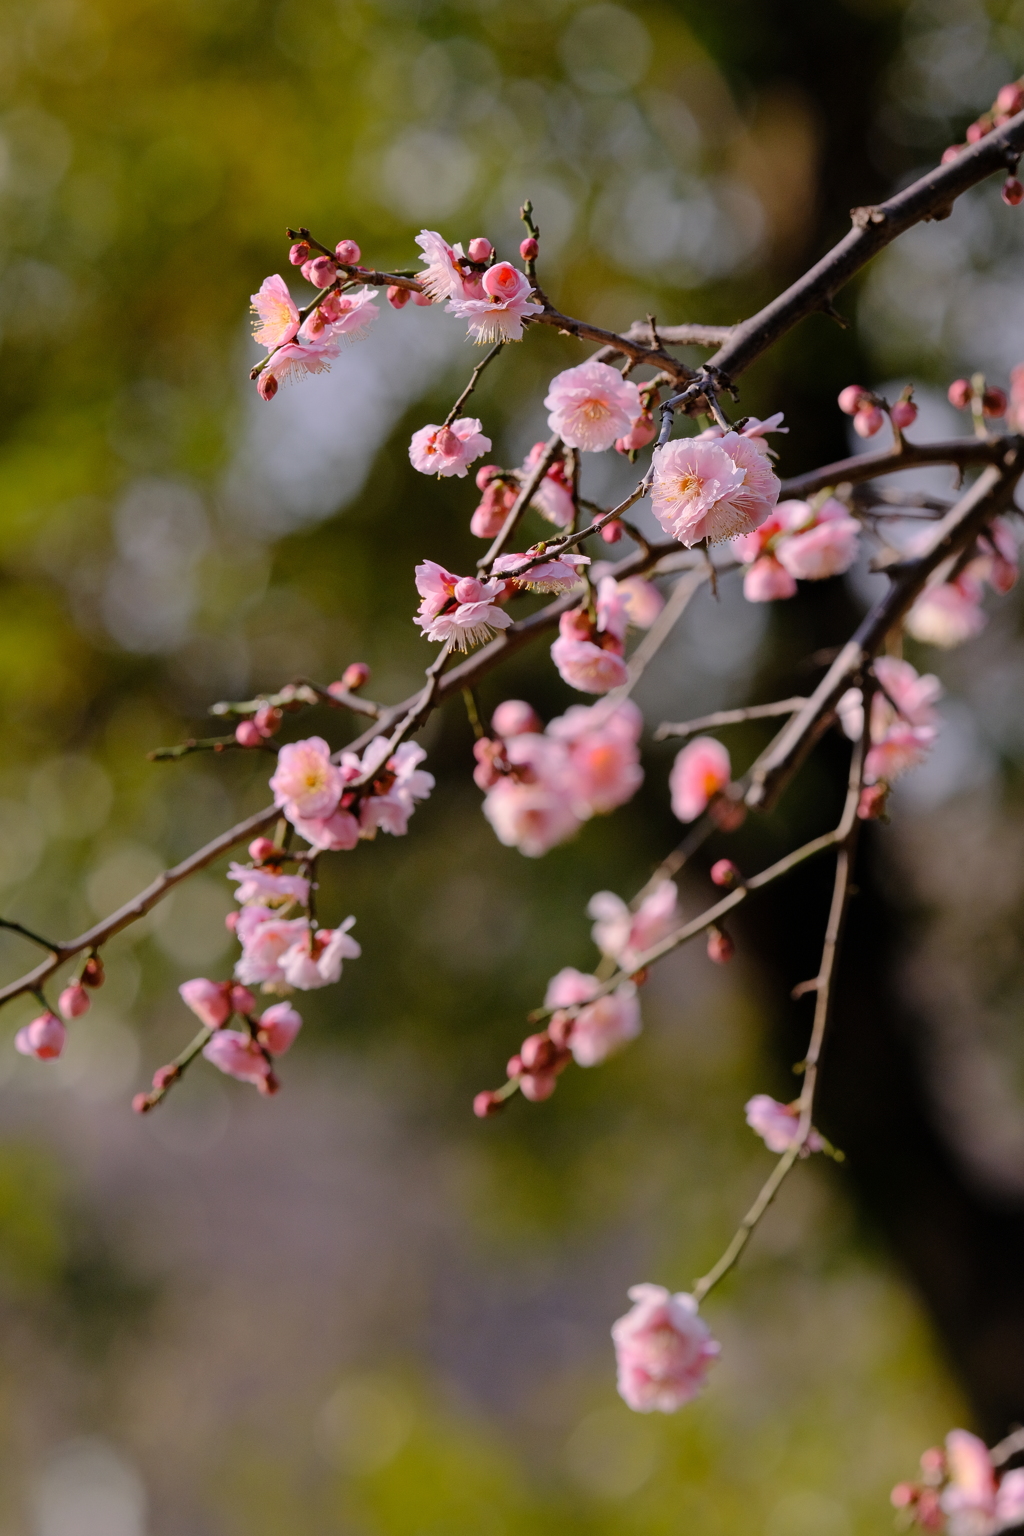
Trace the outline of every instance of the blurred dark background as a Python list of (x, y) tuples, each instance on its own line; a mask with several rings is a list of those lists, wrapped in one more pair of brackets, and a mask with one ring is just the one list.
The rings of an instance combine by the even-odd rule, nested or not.
[[(471, 1093), (494, 1084), (554, 969), (594, 964), (584, 907), (596, 888), (631, 894), (679, 833), (667, 810), (668, 747), (645, 748), (646, 785), (633, 803), (537, 863), (496, 844), (469, 778), (471, 732), (453, 705), (423, 733), (439, 787), (403, 840), (382, 839), (328, 864), (322, 901), (330, 920), (355, 912), (364, 953), (336, 988), (303, 1000), (307, 1023), (275, 1101), (199, 1069), (144, 1123), (128, 1101), (190, 1033), (176, 985), (231, 965), (222, 868), (200, 877), (108, 947), (108, 983), (57, 1065), (22, 1061), (8, 1043), (29, 1005), (9, 1008), (0, 1065), (0, 1533), (4, 1536), (500, 1536), (550, 1531), (844, 1536), (890, 1529), (887, 1488), (957, 1421), (998, 1436), (1023, 1414), (1024, 1057), (1019, 1043), (1024, 651), (1014, 596), (993, 607), (986, 633), (958, 652), (907, 651), (948, 687), (942, 743), (865, 841), (822, 1097), (822, 1123), (849, 1161), (799, 1169), (707, 1316), (725, 1348), (706, 1397), (669, 1421), (632, 1416), (616, 1399), (608, 1327), (642, 1278), (684, 1289), (715, 1257), (771, 1164), (741, 1116), (752, 1091), (792, 1097), (811, 1013), (788, 992), (815, 969), (829, 869), (811, 869), (750, 906), (728, 971), (690, 951), (667, 962), (645, 990), (645, 1036), (613, 1064), (565, 1076), (553, 1101), (475, 1123)], [(848, 228), (848, 211), (923, 171), (1024, 65), (1024, 9), (976, 0), (606, 4), (296, 0), (1, 0), (0, 684), (6, 748), (0, 770), (0, 911), (48, 934), (74, 933), (266, 797), (266, 764), (239, 756), (151, 765), (147, 750), (201, 731), (209, 703), (367, 660), (375, 697), (403, 697), (424, 665), (410, 569), (423, 556), (468, 569), (473, 481), (430, 482), (408, 467), (409, 434), (446, 410), (475, 360), (458, 324), (437, 310), (390, 312), (331, 371), (262, 404), (249, 384), (248, 294), (286, 263), (286, 224), (360, 241), (367, 262), (408, 267), (422, 225), (515, 251), (524, 196), (538, 210), (543, 284), (564, 310), (616, 328), (643, 317), (730, 323), (769, 299)], [(787, 411), (781, 469), (794, 473), (849, 451), (835, 395), (844, 384), (918, 383), (922, 437), (964, 427), (943, 401), (949, 378), (981, 367), (1000, 385), (1024, 354), (1020, 219), (988, 186), (903, 240), (839, 299), (850, 328), (811, 318), (743, 379), (744, 412)], [(637, 692), (650, 723), (808, 688), (820, 651), (845, 639), (875, 580), (862, 570), (767, 610), (702, 592)], [(513, 465), (544, 429), (543, 386), (586, 352), (569, 339), (533, 333), (484, 376), (477, 408), (500, 461)], [(775, 815), (708, 849), (753, 866), (829, 822), (844, 751), (827, 740)], [(549, 718), (573, 701), (540, 649), (484, 684), (483, 704), (522, 695)], [(347, 722), (326, 712), (288, 727), (344, 742)], [(586, 465), (596, 498), (629, 480), (625, 465)], [(767, 738), (753, 726), (728, 738), (741, 767)], [(4, 938), (5, 973), (24, 969), (28, 947)], [(697, 869), (683, 888), (694, 911), (708, 886)]]

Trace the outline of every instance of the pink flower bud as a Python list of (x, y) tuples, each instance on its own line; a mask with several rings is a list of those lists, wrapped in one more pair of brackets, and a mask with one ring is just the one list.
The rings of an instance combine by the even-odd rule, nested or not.
[(85, 1014), (91, 1006), (91, 1002), (88, 992), (80, 982), (72, 982), (61, 992), (58, 1002), (59, 1012), (67, 1019), (77, 1018)]
[(1004, 416), (1007, 410), (1008, 400), (1005, 392), (997, 387), (987, 387), (984, 392), (982, 398), (982, 408), (984, 415), (996, 418)]
[(371, 675), (371, 669), (366, 663), (358, 662), (347, 665), (341, 680), (343, 686), (350, 691), (357, 691), (367, 683)]
[(893, 424), (901, 430), (913, 425), (917, 417), (918, 411), (916, 405), (910, 400), (900, 400), (893, 406), (890, 413)]
[(236, 911), (230, 911), (225, 916), (224, 923), (228, 931), (234, 933), (236, 930), (240, 914)]
[(524, 1073), (524, 1067), (520, 1055), (516, 1054), (508, 1059), (506, 1066), (506, 1074), (509, 1079), (518, 1078)]
[(944, 1476), (946, 1467), (946, 1453), (941, 1447), (930, 1447), (921, 1454), (920, 1463), (923, 1472), (930, 1476)]
[(890, 1502), (894, 1508), (899, 1509), (907, 1508), (918, 1499), (920, 1491), (916, 1485), (904, 1482), (895, 1485), (890, 1494)]
[(531, 1073), (550, 1070), (558, 1051), (546, 1032), (529, 1036), (524, 1040), (519, 1053), (524, 1069)]
[(289, 251), (289, 260), (292, 265), (301, 266), (309, 259), (312, 250), (306, 241), (298, 241), (292, 245)]
[(1024, 89), (1019, 83), (1013, 82), (1002, 86), (997, 94), (995, 105), (1000, 112), (1012, 116), (1021, 111), (1024, 106)]
[(543, 724), (532, 706), (522, 700), (506, 700), (497, 706), (492, 717), (493, 728), (498, 735), (505, 738), (526, 734), (538, 734), (543, 732)]
[(391, 285), (386, 289), (386, 296), (389, 303), (395, 310), (400, 310), (415, 296), (413, 291), (403, 286)]
[(361, 256), (361, 251), (359, 245), (351, 239), (344, 239), (337, 243), (335, 253), (339, 261), (347, 265), (355, 265), (359, 263)]
[(269, 370), (264, 370), (259, 375), (256, 382), (257, 386), (257, 391), (261, 398), (268, 402), (278, 393), (279, 385), (277, 378)]
[(477, 471), (475, 475), (475, 484), (479, 490), (484, 491), (494, 478), (501, 474), (500, 466), (494, 465), (483, 465)]
[(226, 1024), (231, 1015), (232, 1007), (229, 996), (229, 984), (215, 982), (205, 978), (195, 978), (184, 983), (178, 988), (181, 998), (207, 1028), (216, 1029)]
[(971, 384), (966, 379), (957, 379), (948, 388), (947, 397), (952, 405), (960, 411), (968, 408), (973, 397), (973, 390)]
[(555, 1090), (557, 1079), (553, 1074), (547, 1073), (524, 1074), (520, 1083), (520, 1091), (524, 1098), (532, 1102), (542, 1102), (551, 1096)]
[(497, 766), (499, 762), (506, 762), (503, 742), (481, 738), (474, 742), (473, 754), (477, 764), (473, 772), (474, 783), (483, 791), (491, 789), (503, 775)]
[(134, 1113), (141, 1114), (145, 1114), (155, 1106), (147, 1093), (139, 1092), (131, 1099), (131, 1106)]
[(287, 1002), (280, 1002), (267, 1009), (258, 1022), (258, 1040), (272, 1055), (282, 1055), (290, 1048), (302, 1026), (302, 1016)]
[(163, 1091), (180, 1076), (180, 1067), (172, 1063), (160, 1067), (154, 1072), (152, 1082), (153, 1088), (158, 1091)]
[(522, 240), (519, 247), (521, 258), (525, 261), (532, 261), (537, 257), (539, 249), (537, 238), (529, 236)]
[(624, 531), (622, 523), (617, 520), (613, 520), (604, 526), (601, 530), (600, 535), (603, 541), (608, 544), (613, 544), (619, 542), (623, 536)]
[(270, 737), (278, 730), (283, 720), (283, 713), (279, 708), (269, 705), (264, 705), (256, 712), (253, 721), (257, 729), (263, 737)]
[(502, 1107), (502, 1102), (493, 1091), (482, 1091), (475, 1096), (473, 1102), (473, 1112), (479, 1118), (488, 1118), (499, 1112)]
[(102, 985), (105, 979), (103, 962), (99, 955), (89, 956), (86, 961), (80, 978), (84, 986), (96, 988)]
[(844, 388), (838, 396), (838, 403), (840, 408), (844, 413), (852, 416), (856, 414), (860, 407), (861, 400), (865, 397), (865, 392), (860, 385), (851, 385)]
[(710, 879), (716, 886), (728, 888), (740, 882), (742, 878), (740, 871), (734, 862), (726, 857), (713, 863), (710, 872)]
[(967, 128), (965, 136), (968, 144), (973, 144), (979, 142), (986, 134), (988, 130), (981, 122), (976, 121)]
[(1017, 177), (1011, 176), (1005, 180), (1001, 190), (1002, 199), (1009, 206), (1014, 207), (1019, 205), (1024, 198), (1024, 185)]
[(253, 840), (248, 846), (248, 852), (251, 859), (257, 863), (262, 863), (272, 855), (280, 852), (272, 839), (262, 836)]
[(262, 1096), (269, 1097), (274, 1095), (280, 1090), (280, 1082), (272, 1070), (255, 1082), (256, 1089)]
[(318, 256), (303, 269), (303, 275), (315, 286), (321, 289), (329, 287), (335, 280), (338, 274), (336, 265), (331, 258), (324, 256)]
[(41, 1060), (55, 1059), (60, 1056), (66, 1041), (66, 1029), (62, 1021), (48, 1009), (16, 1033), (14, 1043), (19, 1053)]
[(428, 307), (433, 301), (428, 293), (424, 292), (413, 292), (412, 296), (414, 304), (420, 307)]
[(883, 425), (884, 419), (882, 411), (877, 406), (869, 406), (868, 408), (860, 410), (854, 416), (853, 423), (855, 432), (863, 438), (871, 437), (877, 433)]
[(882, 781), (862, 788), (858, 803), (857, 814), (859, 819), (864, 820), (881, 819), (885, 813), (889, 786)]
[(244, 720), (236, 727), (235, 736), (236, 741), (243, 747), (250, 748), (259, 746), (263, 740), (263, 734), (253, 720)]
[(256, 1000), (253, 994), (247, 987), (236, 984), (231, 987), (229, 997), (232, 1010), (240, 1015), (245, 1015), (253, 1013), (256, 1007)]
[(960, 145), (953, 145), (946, 148), (941, 157), (941, 164), (946, 165), (957, 159), (964, 147)]
[(708, 934), (707, 949), (708, 958), (715, 963), (724, 965), (732, 959), (735, 951), (735, 946), (728, 934), (721, 930), (712, 928)]
[(492, 243), (485, 237), (474, 237), (467, 246), (467, 255), (469, 260), (475, 263), (482, 263), (488, 261), (494, 251)]

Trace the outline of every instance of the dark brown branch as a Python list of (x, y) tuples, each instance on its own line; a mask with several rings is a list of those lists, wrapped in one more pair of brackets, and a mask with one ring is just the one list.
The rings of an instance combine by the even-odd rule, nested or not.
[(853, 456), (783, 481), (780, 493), (781, 498), (804, 498), (819, 490), (844, 483), (857, 483), (900, 470), (946, 463), (962, 467), (969, 465), (999, 463), (1013, 437), (993, 436), (982, 439), (975, 437), (949, 440), (919, 445), (903, 440), (902, 448)]

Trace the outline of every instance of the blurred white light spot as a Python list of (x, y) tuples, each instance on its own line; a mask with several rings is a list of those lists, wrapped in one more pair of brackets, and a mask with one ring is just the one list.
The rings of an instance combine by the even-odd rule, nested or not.
[(611, 3), (593, 5), (577, 13), (564, 34), (559, 50), (563, 65), (575, 85), (598, 94), (610, 94), (639, 84), (646, 74), (650, 63), (652, 47), (648, 30), (638, 16), (620, 6)]
[(764, 1528), (765, 1536), (849, 1536), (852, 1528), (850, 1517), (846, 1509), (834, 1500), (812, 1491), (800, 1491), (786, 1496), (775, 1505), (769, 1515)]
[(452, 214), (460, 207), (472, 188), (477, 174), (478, 157), (461, 139), (427, 130), (414, 129), (400, 135), (385, 154), (382, 168), (383, 180), (381, 188), (388, 206), (396, 213), (416, 219), (439, 219)]
[(350, 1473), (358, 1475), (378, 1471), (393, 1461), (408, 1440), (415, 1421), (415, 1410), (408, 1392), (398, 1383), (383, 1375), (369, 1373), (347, 1378), (321, 1408), (314, 1432), (316, 1443), (324, 1456)]
[(565, 1464), (571, 1478), (588, 1493), (602, 1498), (623, 1499), (638, 1491), (650, 1478), (659, 1460), (660, 1442), (657, 1425), (650, 1420), (633, 1418), (623, 1407), (598, 1409), (585, 1417), (572, 1433), (565, 1446)]
[(32, 777), (29, 799), (51, 835), (70, 837), (85, 837), (94, 833), (105, 824), (112, 805), (113, 793), (109, 778), (101, 766), (89, 758), (75, 753), (49, 759), (38, 768)]
[(65, 1443), (55, 1451), (36, 1480), (31, 1497), (34, 1536), (146, 1536), (146, 1496), (141, 1479), (131, 1463), (99, 1439), (85, 1438)]

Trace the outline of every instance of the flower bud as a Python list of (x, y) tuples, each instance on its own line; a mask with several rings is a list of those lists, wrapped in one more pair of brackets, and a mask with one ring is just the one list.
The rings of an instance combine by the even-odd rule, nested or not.
[(91, 1006), (91, 1001), (87, 991), (80, 981), (71, 983), (61, 992), (58, 1002), (59, 1011), (65, 1019), (77, 1018), (85, 1014)]
[(882, 411), (877, 407), (872, 405), (857, 411), (853, 420), (854, 431), (860, 436), (866, 438), (873, 436), (879, 431), (883, 424), (884, 419)]
[(160, 1067), (153, 1073), (152, 1085), (155, 1090), (163, 1091), (180, 1076), (180, 1067), (176, 1064), (172, 1063)]
[(105, 977), (103, 961), (99, 955), (92, 955), (85, 962), (80, 978), (83, 985), (87, 987), (96, 988), (103, 984)]
[(946, 148), (941, 157), (941, 164), (944, 165), (948, 164), (955, 160), (960, 154), (965, 146), (957, 145), (953, 145)]
[(899, 1509), (907, 1508), (919, 1498), (919, 1490), (916, 1485), (904, 1482), (896, 1484), (890, 1493), (890, 1502), (894, 1508)]
[(131, 1099), (131, 1106), (134, 1113), (141, 1114), (145, 1114), (155, 1107), (149, 1095), (143, 1092), (139, 1092)]
[(716, 886), (728, 888), (740, 883), (742, 879), (741, 872), (733, 861), (724, 857), (713, 864), (710, 871), (710, 879)]
[(517, 1078), (523, 1074), (524, 1068), (520, 1054), (516, 1054), (510, 1057), (506, 1065), (506, 1074), (509, 1079)]
[(1007, 409), (1008, 401), (1005, 392), (997, 387), (992, 386), (985, 389), (982, 398), (982, 408), (984, 415), (997, 418), (1005, 415)]
[(1024, 109), (1024, 89), (1017, 81), (1002, 86), (996, 96), (995, 105), (999, 112), (1012, 116)]
[(973, 144), (978, 142), (985, 136), (988, 131), (980, 121), (976, 121), (968, 126), (965, 136), (968, 144)]
[(272, 839), (262, 836), (253, 840), (248, 846), (248, 852), (253, 861), (259, 864), (263, 863), (274, 854), (281, 852)]
[(18, 1053), (41, 1060), (49, 1060), (59, 1057), (64, 1047), (67, 1032), (64, 1023), (54, 1014), (47, 1010), (16, 1033), (14, 1043)]
[(945, 1451), (940, 1447), (930, 1447), (921, 1454), (920, 1463), (923, 1473), (930, 1477), (941, 1477), (945, 1475), (946, 1465), (946, 1458)]
[(278, 730), (283, 720), (283, 712), (278, 708), (269, 704), (260, 707), (252, 720), (262, 737), (270, 737)]
[(371, 675), (371, 670), (368, 664), (361, 662), (357, 662), (347, 665), (341, 680), (343, 687), (350, 691), (357, 691), (367, 683)]
[(319, 256), (309, 263), (308, 279), (318, 288), (323, 289), (328, 287), (334, 282), (338, 275), (336, 264), (331, 258), (324, 256)]
[(469, 260), (475, 263), (487, 262), (495, 250), (492, 244), (486, 237), (474, 237), (467, 246), (467, 255)]
[(893, 425), (902, 430), (912, 425), (917, 418), (918, 412), (917, 407), (911, 400), (900, 400), (892, 408), (890, 414)]
[(549, 1036), (560, 1051), (566, 1051), (575, 1021), (572, 1015), (564, 1010), (558, 1010), (552, 1016), (548, 1026), (548, 1032)]
[(968, 408), (973, 397), (972, 385), (966, 379), (957, 379), (949, 387), (947, 394), (950, 403), (958, 410), (963, 410)]
[(257, 1006), (255, 997), (247, 987), (235, 983), (230, 990), (229, 997), (232, 1010), (236, 1013), (243, 1016), (253, 1013)]
[(1005, 180), (1001, 190), (1002, 199), (1009, 206), (1014, 207), (1019, 205), (1024, 198), (1024, 185), (1017, 177), (1011, 176)]
[(866, 393), (860, 385), (851, 385), (845, 387), (838, 396), (839, 407), (844, 413), (852, 416), (856, 414)]
[(268, 1071), (265, 1076), (258, 1079), (255, 1084), (258, 1092), (263, 1096), (269, 1097), (274, 1095), (280, 1090), (280, 1082), (273, 1071)]
[(337, 242), (335, 253), (339, 261), (347, 265), (355, 265), (359, 263), (361, 256), (361, 251), (359, 245), (351, 239), (345, 239)]
[(413, 291), (403, 286), (391, 285), (386, 289), (386, 296), (389, 303), (394, 309), (399, 310), (405, 306), (414, 295)]
[(430, 295), (424, 292), (413, 292), (412, 296), (414, 304), (420, 307), (426, 307), (432, 304), (433, 300), (431, 299)]
[(608, 523), (601, 529), (600, 534), (603, 541), (608, 544), (613, 544), (619, 542), (623, 536), (624, 531), (622, 523), (617, 519)]
[(532, 1102), (542, 1102), (551, 1096), (555, 1090), (557, 1079), (552, 1073), (534, 1073), (523, 1076), (520, 1085), (520, 1091), (524, 1098)]
[(236, 911), (230, 911), (225, 916), (224, 922), (226, 929), (233, 934), (236, 930), (240, 914)]
[(279, 386), (277, 378), (265, 369), (259, 375), (257, 379), (257, 390), (260, 397), (269, 402), (278, 392)]
[(543, 732), (543, 724), (532, 706), (522, 700), (506, 700), (497, 706), (492, 717), (492, 726), (496, 733), (503, 738), (507, 738), (523, 734), (537, 734)]
[(537, 239), (531, 235), (522, 240), (519, 247), (521, 258), (525, 261), (533, 261), (538, 255), (539, 247)]
[(858, 803), (857, 812), (858, 818), (862, 820), (882, 819), (885, 814), (889, 786), (882, 781), (862, 788)]
[(708, 958), (717, 964), (724, 965), (732, 959), (735, 951), (735, 946), (731, 938), (724, 930), (713, 928), (708, 932), (707, 949)]
[(502, 1107), (502, 1102), (493, 1091), (482, 1091), (475, 1096), (473, 1102), (473, 1112), (479, 1118), (488, 1118), (499, 1112)]
[(259, 746), (263, 740), (263, 734), (253, 720), (243, 720), (235, 729), (235, 739), (242, 747), (250, 748)]
[(474, 742), (473, 753), (477, 765), (473, 772), (474, 783), (483, 791), (489, 790), (498, 782), (502, 775), (497, 764), (502, 763), (507, 769), (507, 760), (502, 742), (483, 737)]
[(292, 265), (297, 266), (302, 266), (309, 258), (312, 250), (306, 241), (298, 241), (292, 245), (289, 251), (289, 260)]
[(523, 1068), (527, 1072), (532, 1073), (549, 1071), (558, 1052), (547, 1032), (530, 1035), (524, 1040), (519, 1053)]

